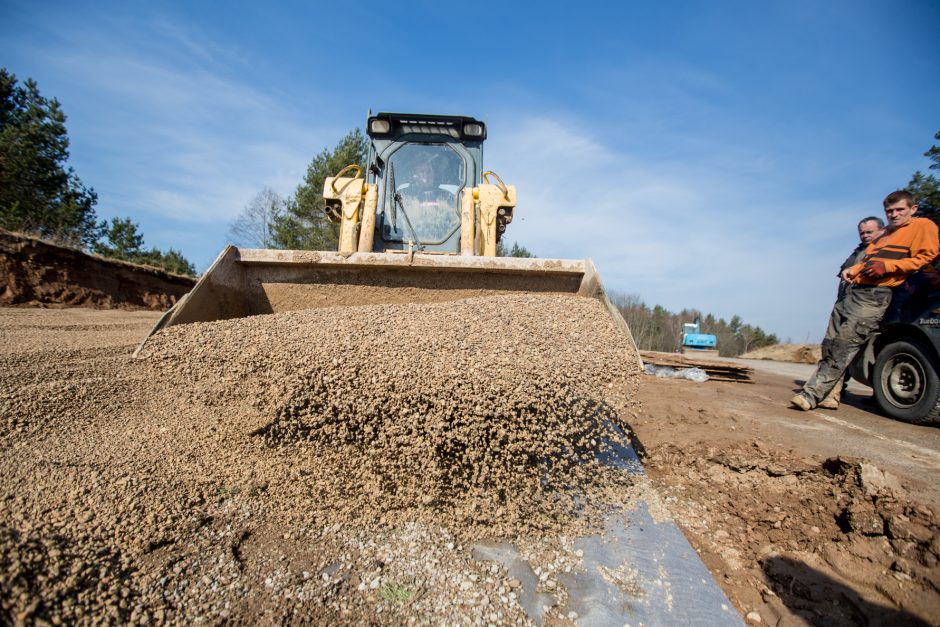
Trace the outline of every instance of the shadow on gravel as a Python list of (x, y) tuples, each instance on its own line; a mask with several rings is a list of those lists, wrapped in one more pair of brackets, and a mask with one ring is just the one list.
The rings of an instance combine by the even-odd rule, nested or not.
[(620, 428), (626, 435), (626, 440), (633, 448), (639, 461), (642, 462), (647, 458), (647, 450), (632, 425), (625, 421), (621, 420), (620, 423)]
[(785, 556), (773, 556), (763, 562), (764, 570), (769, 579), (776, 583), (775, 590), (782, 602), (792, 611), (813, 625), (837, 626), (874, 625), (901, 625), (917, 627), (927, 627), (929, 623), (910, 613), (890, 607), (873, 603), (863, 598), (852, 589), (804, 563)]

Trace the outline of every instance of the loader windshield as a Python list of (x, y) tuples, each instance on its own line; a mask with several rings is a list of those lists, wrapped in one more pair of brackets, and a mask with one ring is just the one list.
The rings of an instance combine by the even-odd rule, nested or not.
[(413, 241), (417, 244), (438, 244), (445, 241), (459, 229), (460, 224), (459, 195), (465, 184), (466, 167), (463, 158), (448, 145), (439, 143), (407, 143), (389, 157), (383, 210), (385, 214), (383, 233), (384, 240), (402, 242)]

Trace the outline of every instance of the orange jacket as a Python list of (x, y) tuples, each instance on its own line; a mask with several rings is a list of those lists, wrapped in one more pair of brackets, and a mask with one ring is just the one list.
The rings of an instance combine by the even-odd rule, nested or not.
[[(909, 275), (931, 263), (938, 253), (938, 227), (934, 222), (926, 218), (913, 217), (906, 225), (890, 231), (870, 243), (866, 249), (865, 256), (861, 262), (849, 268), (850, 274), (854, 275), (851, 282), (859, 284), (894, 287), (903, 283)], [(864, 277), (859, 274), (867, 261), (883, 261), (887, 272), (882, 278), (872, 278)]]

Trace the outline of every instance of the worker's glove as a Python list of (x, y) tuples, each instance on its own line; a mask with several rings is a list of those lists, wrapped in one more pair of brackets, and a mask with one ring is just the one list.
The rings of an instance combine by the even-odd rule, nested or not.
[(882, 278), (887, 272), (887, 270), (884, 262), (879, 260), (873, 260), (867, 262), (861, 271), (861, 275), (867, 278)]

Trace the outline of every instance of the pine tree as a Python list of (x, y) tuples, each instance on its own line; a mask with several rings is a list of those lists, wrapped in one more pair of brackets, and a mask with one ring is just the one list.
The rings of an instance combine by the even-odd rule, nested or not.
[(58, 100), (44, 98), (33, 80), (28, 78), (22, 85), (18, 84), (16, 76), (0, 67), (0, 227), (31, 234), (68, 244), (87, 247), (98, 238), (98, 227), (94, 208), (98, 198), (93, 189), (85, 187), (72, 168), (67, 166), (69, 142), (65, 125), (66, 117)]
[[(940, 181), (933, 174), (926, 174), (916, 171), (905, 189), (913, 194), (918, 204), (918, 215), (930, 218), (940, 225)], [(932, 161), (928, 169), (935, 170), (940, 169), (940, 147), (934, 145), (923, 154)], [(940, 131), (933, 136), (935, 140), (940, 140)]]
[(327, 220), (324, 212), (325, 202), (322, 196), (325, 179), (334, 175), (347, 165), (357, 164), (364, 169), (368, 146), (366, 138), (358, 128), (346, 135), (332, 150), (326, 149), (314, 157), (308, 167), (304, 182), (299, 185), (293, 197), (285, 202), (283, 210), (274, 215), (271, 231), (271, 243), (277, 248), (315, 250), (335, 250), (338, 245), (339, 225)]

